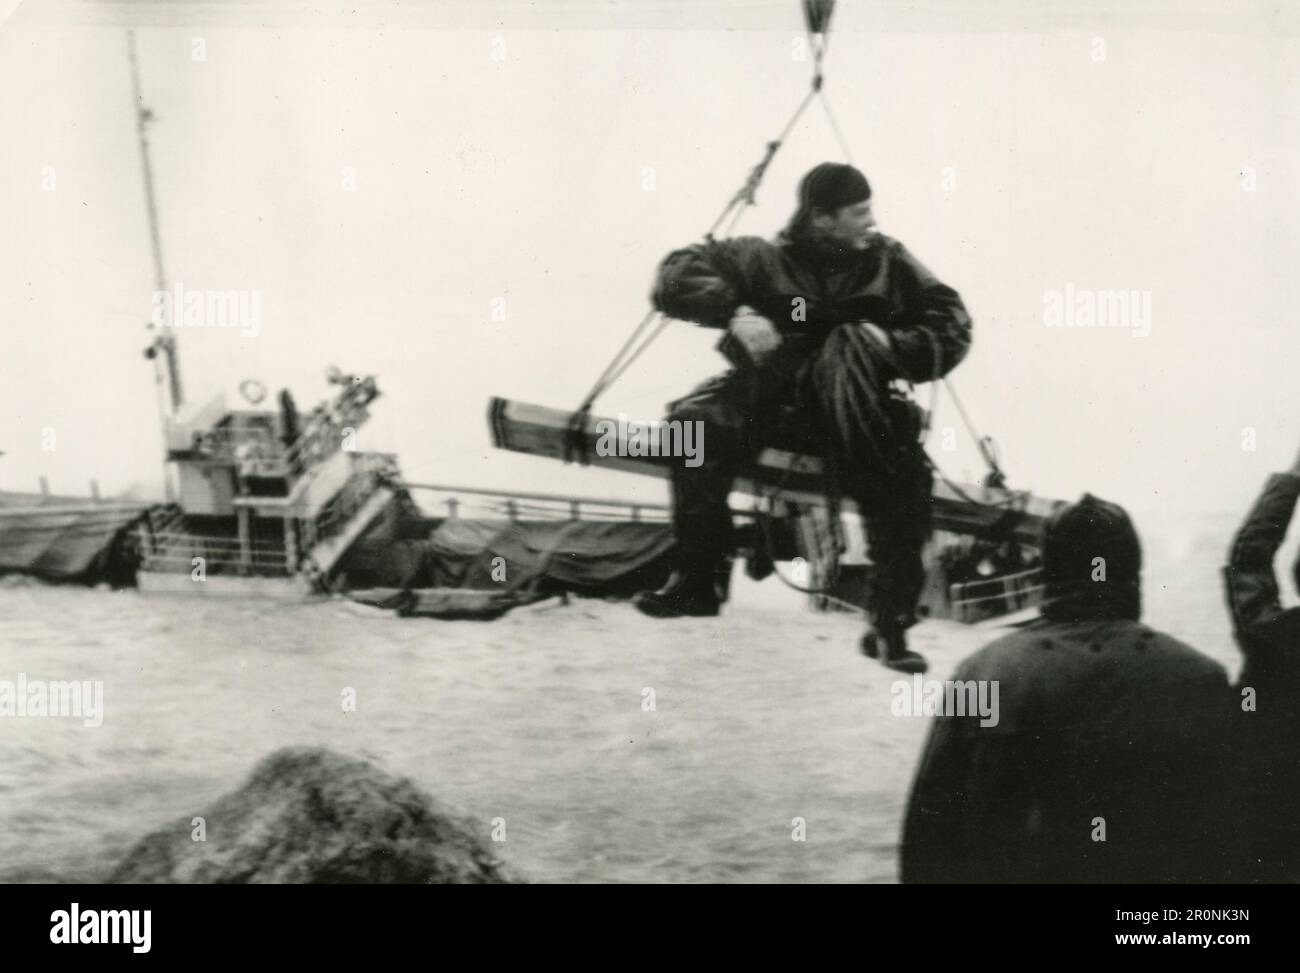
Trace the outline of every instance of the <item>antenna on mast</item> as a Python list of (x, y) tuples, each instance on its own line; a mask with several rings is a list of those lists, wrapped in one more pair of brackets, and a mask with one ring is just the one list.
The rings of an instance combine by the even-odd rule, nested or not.
[[(158, 292), (167, 293), (169, 289), (164, 269), (148, 139), (148, 126), (155, 116), (143, 102), (134, 30), (127, 30), (127, 43), (131, 72), (136, 126), (141, 156), (146, 205), (154, 267), (155, 286)], [(153, 361), (165, 455), (170, 445), (169, 438), (172, 423), (183, 400), (174, 327), (168, 330), (151, 318), (148, 327), (153, 337), (145, 352), (145, 357)], [(169, 470), (164, 462), (164, 486), (168, 501), (174, 500), (174, 489)]]

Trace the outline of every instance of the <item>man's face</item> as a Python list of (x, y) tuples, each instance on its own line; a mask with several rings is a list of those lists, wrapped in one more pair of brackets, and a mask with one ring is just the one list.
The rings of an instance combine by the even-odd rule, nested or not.
[(824, 238), (844, 249), (865, 250), (870, 244), (876, 225), (873, 214), (871, 199), (843, 207), (833, 212), (817, 211), (813, 220), (814, 225)]

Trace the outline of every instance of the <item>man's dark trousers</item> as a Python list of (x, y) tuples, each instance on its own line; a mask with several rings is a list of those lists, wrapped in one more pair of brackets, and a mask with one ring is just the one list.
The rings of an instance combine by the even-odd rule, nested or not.
[(789, 430), (791, 406), (798, 415), (800, 451), (825, 455), (838, 476), (840, 492), (855, 501), (861, 511), (874, 567), (866, 604), (873, 626), (910, 627), (926, 577), (921, 552), (930, 532), (932, 471), (918, 440), (917, 407), (889, 396), (884, 371), (871, 368), (863, 356), (873, 356), (869, 340), (856, 325), (841, 325), (819, 346), (806, 353), (778, 353), (760, 368), (745, 364), (703, 383), (686, 397), (670, 404), (669, 421), (703, 422), (704, 435), (700, 466), (673, 465), (673, 514), (680, 566), (693, 573), (712, 573), (732, 549), (732, 523), (727, 501), (735, 476), (754, 459), (770, 433), (780, 425)]

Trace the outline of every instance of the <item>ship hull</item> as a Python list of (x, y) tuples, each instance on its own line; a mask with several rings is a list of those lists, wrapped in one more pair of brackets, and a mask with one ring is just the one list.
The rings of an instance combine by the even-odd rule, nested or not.
[(246, 577), (222, 575), (210, 576), (198, 581), (187, 573), (141, 570), (136, 573), (137, 586), (140, 591), (151, 594), (167, 594), (219, 598), (264, 598), (283, 601), (307, 601), (317, 597), (302, 578), (296, 577)]

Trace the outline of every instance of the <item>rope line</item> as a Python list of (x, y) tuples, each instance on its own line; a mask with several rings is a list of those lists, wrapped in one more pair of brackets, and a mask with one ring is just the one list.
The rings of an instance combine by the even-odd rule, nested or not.
[(580, 405), (579, 411), (587, 411), (595, 400), (609, 385), (608, 377), (652, 320), (660, 314), (657, 310), (651, 309), (644, 317), (625, 341), (598, 378)]
[(610, 386), (621, 377), (634, 362), (649, 346), (667, 326), (671, 320), (665, 316), (661, 316), (657, 327), (649, 334), (645, 340), (610, 377), (608, 381), (601, 391)]
[(817, 95), (821, 87), (822, 76), (818, 73), (814, 78), (808, 92), (776, 139), (768, 142), (762, 159), (753, 167), (740, 188), (733, 196), (706, 233), (705, 238), (710, 240), (736, 207), (754, 205), (756, 192), (772, 160), (811, 102)]
[[(592, 407), (597, 399), (633, 364), (666, 327), (669, 319), (664, 317), (644, 341), (637, 343), (650, 324), (662, 315), (652, 308), (636, 327), (600, 375), (567, 424), (565, 442), (565, 460), (586, 463), (585, 427)], [(821, 61), (825, 48), (824, 44), (814, 44), (815, 72), (808, 92), (776, 139), (768, 142), (763, 157), (751, 170), (744, 183), (731, 199), (705, 235), (706, 240), (712, 241), (717, 230), (731, 216), (731, 222), (726, 233), (731, 234), (747, 207), (754, 205), (756, 192), (772, 160), (822, 86)]]
[(821, 93), (821, 102), (828, 121), (832, 130), (835, 135), (847, 162), (853, 164), (852, 154), (847, 142), (838, 124), (830, 105), (829, 99), (824, 90)]
[[(833, 5), (822, 10), (815, 0), (805, 0), (803, 5), (808, 43), (813, 55), (813, 74), (808, 91), (776, 138), (767, 143), (762, 157), (704, 235), (709, 242), (726, 222), (725, 236), (731, 236), (748, 208), (756, 205), (756, 194), (770, 164), (813, 100), (818, 99), (846, 161), (853, 163), (852, 152), (836, 117), (824, 88), (823, 62), (829, 45), (829, 18)], [(664, 331), (670, 319), (652, 308), (635, 328), (602, 372), (569, 421), (566, 432), (565, 459), (586, 463), (585, 428), (596, 400), (615, 383)], [(943, 382), (989, 470), (986, 485), (998, 487), (1005, 486), (1005, 475), (1001, 468), (991, 438), (980, 435), (951, 382), (945, 377)], [(924, 448), (937, 403), (937, 383), (931, 383), (931, 407), (920, 432), (924, 457), (937, 476), (960, 497), (970, 503), (988, 507), (1005, 506), (1029, 495), (1024, 492), (1010, 494), (1005, 500), (993, 504), (971, 497), (962, 487), (948, 477)], [(913, 384), (888, 347), (880, 349), (909, 384)], [(769, 507), (780, 490), (779, 484), (767, 498)], [(832, 502), (832, 519), (838, 521), (838, 503)], [(843, 542), (834, 527), (836, 547), (842, 548)], [(770, 549), (770, 538), (764, 529), (764, 538)], [(805, 591), (782, 578), (789, 586)]]

